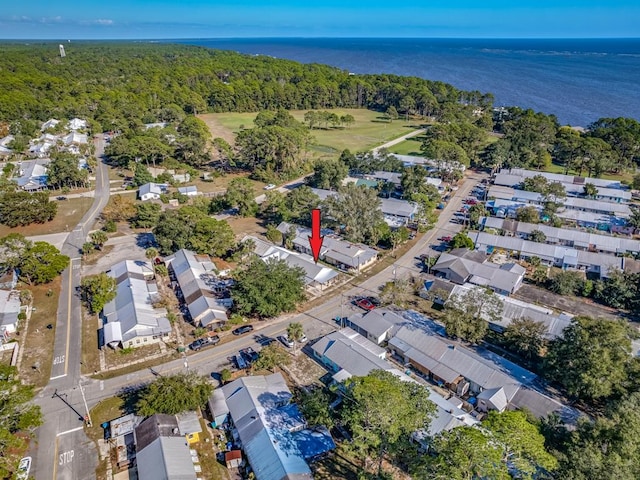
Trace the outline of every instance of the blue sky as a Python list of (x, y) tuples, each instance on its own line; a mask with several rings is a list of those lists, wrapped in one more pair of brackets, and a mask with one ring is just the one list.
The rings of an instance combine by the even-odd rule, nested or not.
[(640, 37), (640, 0), (555, 0), (406, 0), (402, 1), (356, 0), (232, 0), (225, 2), (210, 0), (156, 1), (148, 0), (31, 0), (13, 1), (7, 0), (0, 11), (0, 39), (94, 39), (280, 37), (441, 37), (482, 38), (571, 38)]

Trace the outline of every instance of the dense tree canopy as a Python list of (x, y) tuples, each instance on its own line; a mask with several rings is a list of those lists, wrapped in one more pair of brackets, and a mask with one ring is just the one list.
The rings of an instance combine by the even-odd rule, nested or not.
[(103, 272), (82, 278), (81, 283), (82, 296), (92, 314), (98, 314), (106, 304), (115, 298), (117, 290), (116, 279)]
[(247, 268), (236, 272), (235, 278), (236, 282), (232, 289), (235, 308), (239, 313), (257, 315), (261, 317), (273, 317), (283, 312), (291, 311), (305, 298), (304, 289), (304, 271), (299, 267), (289, 267), (285, 261), (277, 259), (270, 259), (265, 262), (258, 258), (254, 258), (249, 264)]
[(445, 326), (447, 335), (474, 343), (479, 342), (487, 332), (488, 326), (488, 321), (497, 321), (501, 316), (504, 305), (498, 295), (489, 290), (476, 286), (463, 295), (453, 295), (447, 300), (442, 321)]
[(206, 377), (201, 376), (194, 372), (182, 373), (169, 376), (160, 376), (153, 382), (144, 388), (140, 394), (136, 406), (136, 413), (142, 416), (148, 416), (159, 413), (172, 415), (197, 409), (205, 405), (213, 390), (213, 386)]
[(0, 223), (12, 227), (24, 225), (28, 225), (32, 223), (45, 223), (53, 219), (57, 212), (57, 204), (49, 200), (49, 194), (46, 192), (38, 192), (32, 193), (24, 191), (9, 191), (0, 194)]
[(21, 279), (30, 285), (48, 283), (61, 274), (64, 269), (69, 265), (70, 258), (61, 254), (56, 247), (45, 242), (40, 241), (33, 243), (27, 243), (28, 247), (23, 252), (19, 258), (18, 268)]

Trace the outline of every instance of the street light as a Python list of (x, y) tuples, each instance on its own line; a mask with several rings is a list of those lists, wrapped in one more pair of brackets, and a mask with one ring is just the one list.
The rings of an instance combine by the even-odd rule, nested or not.
[(87, 424), (87, 426), (91, 427), (92, 423), (90, 414), (86, 400), (83, 387), (80, 381), (79, 382), (79, 386), (85, 408), (86, 413), (85, 417), (85, 421)]

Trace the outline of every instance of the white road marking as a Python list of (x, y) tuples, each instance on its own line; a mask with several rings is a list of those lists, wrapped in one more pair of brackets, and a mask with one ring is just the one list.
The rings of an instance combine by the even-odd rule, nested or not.
[(58, 464), (61, 466), (71, 463), (73, 460), (74, 454), (74, 450), (71, 450), (64, 452), (59, 455), (59, 460)]
[(50, 380), (53, 380), (59, 378), (65, 377), (67, 374), (68, 373), (63, 373), (65, 374), (54, 376), (55, 377), (50, 377)]
[(83, 426), (79, 426), (79, 427), (74, 428), (57, 434), (58, 437), (66, 434), (75, 432), (83, 429), (84, 428)]

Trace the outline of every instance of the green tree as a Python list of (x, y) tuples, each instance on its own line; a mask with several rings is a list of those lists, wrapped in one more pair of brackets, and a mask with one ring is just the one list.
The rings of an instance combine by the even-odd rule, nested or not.
[(249, 216), (254, 216), (257, 212), (259, 208), (255, 200), (255, 196), (252, 182), (245, 178), (240, 177), (234, 179), (230, 182), (225, 195), (226, 202), (233, 208), (237, 208), (239, 215), (244, 217)]
[(288, 352), (286, 352), (282, 346), (275, 342), (272, 343), (261, 349), (259, 353), (258, 358), (252, 367), (258, 370), (268, 370), (275, 372), (278, 367), (285, 366), (291, 362), (291, 357)]
[(538, 210), (535, 206), (524, 206), (526, 207), (521, 207), (516, 210), (516, 219), (521, 222), (536, 224), (540, 222), (540, 214)]
[(544, 371), (546, 376), (564, 387), (569, 394), (585, 400), (596, 400), (609, 397), (614, 394), (624, 392), (628, 376), (628, 367), (632, 361), (630, 333), (629, 328), (624, 321), (611, 321), (586, 317), (574, 317), (568, 327), (564, 329), (563, 336), (551, 341), (545, 358)]
[(531, 231), (529, 235), (529, 240), (539, 243), (545, 243), (547, 238), (545, 234), (540, 230), (535, 230)]
[(304, 336), (304, 330), (302, 324), (298, 322), (293, 322), (288, 325), (286, 330), (288, 339), (294, 342), (294, 348), (301, 341)]
[(513, 320), (505, 329), (503, 333), (503, 341), (506, 347), (517, 353), (528, 362), (539, 358), (542, 348), (545, 344), (545, 337), (548, 333), (548, 329), (543, 323), (535, 321), (526, 317), (522, 317)]
[(548, 280), (548, 274), (547, 267), (541, 266), (536, 266), (531, 274), (531, 280), (535, 283), (539, 285), (543, 284)]
[(201, 376), (193, 372), (164, 376), (160, 376), (153, 382), (143, 389), (136, 404), (136, 412), (143, 416), (149, 416), (159, 413), (171, 415), (197, 409), (204, 406), (212, 393), (213, 387), (206, 377)]
[(385, 117), (391, 122), (399, 117), (398, 113), (396, 109), (392, 104), (391, 106), (390, 106), (386, 109), (385, 113)]
[(344, 229), (345, 237), (349, 240), (356, 243), (365, 242), (372, 245), (377, 244), (379, 240), (376, 229), (376, 225), (385, 220), (380, 209), (380, 200), (376, 194), (376, 190), (351, 183), (340, 188), (337, 195), (328, 197), (325, 201), (326, 216)]
[(136, 205), (136, 213), (132, 224), (137, 228), (146, 228), (146, 229), (155, 227), (158, 223), (162, 212), (162, 208), (158, 203), (143, 202)]
[(267, 229), (265, 235), (268, 240), (277, 245), (282, 245), (283, 241), (283, 236), (281, 232), (274, 225), (270, 224), (271, 225), (267, 225)]
[(406, 442), (411, 434), (416, 431), (427, 429), (431, 419), (435, 412), (435, 406), (429, 399), (429, 392), (425, 387), (417, 383), (403, 381), (388, 371), (375, 370), (365, 377), (351, 377), (344, 382), (345, 392), (344, 407), (341, 413), (341, 420), (351, 429), (353, 440), (350, 446), (364, 462), (365, 471), (370, 471), (369, 459), (374, 460), (379, 476), (382, 471), (382, 461), (385, 456), (397, 452)]
[(47, 168), (47, 181), (48, 185), (56, 188), (69, 187), (80, 187), (86, 184), (88, 177), (88, 169), (78, 167), (78, 158), (73, 154), (61, 152), (52, 155), (52, 160)]
[(101, 230), (99, 230), (92, 232), (89, 236), (91, 241), (97, 248), (101, 250), (104, 245), (108, 240), (108, 236), (105, 232)]
[(629, 218), (627, 220), (627, 225), (634, 227), (636, 229), (640, 229), (640, 209), (631, 209), (631, 214)]
[(255, 257), (245, 269), (236, 273), (236, 282), (232, 289), (236, 310), (242, 314), (253, 314), (263, 317), (273, 317), (285, 312), (293, 310), (299, 302), (305, 298), (304, 289), (304, 272), (300, 267), (291, 268), (282, 260), (270, 259), (265, 262)]
[(57, 204), (50, 201), (48, 193), (44, 192), (38, 192), (32, 193), (25, 191), (6, 191), (0, 194), (0, 223), (6, 225), (11, 228), (28, 225), (34, 223), (45, 223), (53, 219), (57, 212)]
[(561, 271), (549, 280), (548, 285), (549, 290), (560, 295), (565, 296), (577, 295), (583, 288), (584, 284), (584, 279), (581, 273), (574, 271)]
[(70, 261), (69, 257), (62, 255), (56, 247), (45, 242), (38, 242), (34, 243), (25, 253), (21, 261), (19, 270), (20, 274), (20, 278), (30, 285), (36, 285), (50, 282), (64, 270), (68, 267)]
[(87, 254), (94, 252), (96, 248), (94, 243), (90, 242), (86, 242), (82, 244), (81, 253), (86, 256)]
[(442, 321), (445, 326), (447, 335), (474, 343), (478, 343), (486, 334), (488, 326), (487, 322), (496, 322), (501, 318), (504, 304), (497, 294), (489, 290), (478, 287), (474, 287), (463, 295), (453, 295), (447, 300)]
[(474, 249), (474, 244), (472, 240), (467, 236), (465, 232), (459, 232), (452, 238), (448, 245), (449, 250), (450, 249), (463, 248)]
[(485, 204), (478, 203), (471, 206), (468, 211), (468, 215), (470, 224), (472, 228), (477, 228), (479, 225), (480, 219), (488, 215), (488, 212), (484, 205)]
[(590, 198), (594, 198), (596, 197), (598, 193), (598, 189), (594, 184), (590, 183), (586, 183), (583, 187), (583, 192), (586, 197)]
[(2, 364), (0, 368), (0, 414), (0, 478), (16, 478), (15, 474), (20, 457), (28, 450), (29, 440), (35, 429), (43, 423), (40, 407), (31, 403), (35, 395), (34, 386), (23, 384), (19, 377), (17, 368)]
[(401, 278), (396, 280), (385, 283), (382, 288), (380, 294), (380, 300), (387, 305), (393, 304), (405, 309), (412, 298), (415, 292), (413, 281), (407, 278)]
[(327, 159), (329, 160), (318, 161), (314, 167), (314, 174), (309, 179), (309, 184), (317, 188), (336, 190), (342, 185), (342, 181), (348, 176), (348, 167), (338, 159)]
[(220, 381), (221, 381), (223, 385), (229, 382), (232, 378), (232, 374), (230, 370), (226, 368), (220, 371)]
[(22, 234), (15, 233), (11, 233), (4, 237), (0, 238), (0, 264), (5, 267), (14, 269), (19, 267), (23, 259), (26, 255), (28, 251), (33, 245), (31, 241), (26, 239)]
[(152, 260), (156, 258), (159, 254), (158, 249), (154, 247), (150, 247), (145, 250), (145, 257), (150, 260)]
[(145, 166), (141, 164), (135, 164), (135, 171), (133, 181), (134, 186), (140, 186), (154, 181), (154, 178)]
[(299, 402), (300, 408), (303, 415), (307, 422), (311, 426), (316, 426), (321, 425), (331, 429), (335, 425), (334, 413), (330, 407), (331, 399), (331, 395), (323, 388), (318, 387), (310, 389), (301, 389)]
[(104, 305), (116, 298), (117, 288), (116, 280), (112, 277), (103, 272), (98, 274), (85, 277), (81, 280), (82, 297), (91, 313), (96, 315), (103, 309)]
[(636, 273), (625, 272), (618, 269), (611, 269), (608, 273), (607, 278), (596, 282), (593, 294), (594, 299), (606, 305), (619, 309), (624, 309), (633, 310), (640, 306), (640, 274)]

